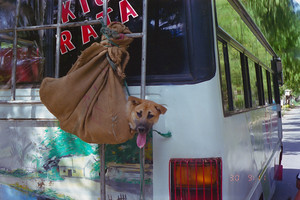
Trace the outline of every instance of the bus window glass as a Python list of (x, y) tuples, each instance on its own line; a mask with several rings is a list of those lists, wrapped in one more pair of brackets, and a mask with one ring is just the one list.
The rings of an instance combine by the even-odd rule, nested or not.
[(243, 80), (241, 68), (240, 57), (240, 52), (235, 49), (229, 45), (228, 48), (229, 60), (230, 70), (233, 98), (234, 109), (236, 110), (240, 110), (245, 108), (244, 93), (243, 84)]
[(271, 104), (272, 104), (273, 100), (272, 97), (273, 99), (272, 94), (272, 90), (271, 79), (270, 72), (266, 70), (267, 87), (268, 97), (268, 103)]
[[(147, 75), (183, 74), (189, 73), (189, 69), (185, 63), (187, 64), (186, 37), (184, 1), (180, 0), (178, 1), (171, 0), (165, 1), (153, 0), (149, 5), (152, 9), (149, 10), (148, 38), (147, 53), (147, 64), (148, 68)], [(128, 75), (135, 76), (140, 76), (140, 59), (135, 58), (130, 60), (129, 66), (139, 66), (136, 68), (127, 68)], [(140, 55), (141, 50), (141, 46), (138, 42), (131, 45), (130, 50), (131, 55)]]
[(270, 77), (271, 88), (272, 98), (272, 104), (276, 103), (275, 102), (275, 92), (273, 82), (273, 75), (271, 72)]
[[(17, 84), (34, 83), (40, 82), (42, 80), (44, 59), (41, 53), (40, 49), (35, 40), (24, 40), (26, 39), (18, 39), (17, 56), (16, 78), (15, 80)], [(0, 53), (1, 66), (0, 71), (0, 84), (5, 86), (11, 84), (11, 77), (12, 71), (13, 55), (12, 40), (8, 40), (5, 42), (1, 42)]]
[(251, 95), (252, 103), (252, 107), (254, 107), (254, 108), (258, 106), (259, 106), (259, 99), (258, 94), (257, 81), (255, 67), (255, 63), (250, 59), (248, 59), (249, 73), (250, 79)]
[(221, 82), (221, 86), (223, 102), (223, 108), (225, 112), (229, 111), (229, 103), (227, 87), (226, 76), (225, 67), (223, 47), (223, 43), (219, 41), (218, 40), (218, 45), (219, 59)]
[(272, 57), (266, 50), (258, 40), (252, 32), (243, 21), (240, 16), (234, 9), (227, 0), (216, 0), (217, 17), (218, 25), (223, 29), (232, 37), (240, 43), (262, 62), (266, 64), (272, 59)]
[[(43, 37), (43, 30), (37, 31), (17, 31), (17, 47), (16, 51), (17, 55), (16, 70), (16, 75), (15, 82), (18, 84), (39, 83), (42, 79), (44, 71), (44, 48), (48, 48)], [(14, 41), (13, 32), (4, 32), (0, 34), (0, 58), (1, 62), (0, 75), (0, 84), (5, 87), (10, 86), (12, 79), (13, 53), (13, 43)], [(2, 29), (12, 28), (12, 25), (14, 25), (15, 17), (15, 1), (6, 1), (6, 3), (0, 2), (0, 19), (1, 17), (0, 25)], [(20, 8), (20, 17), (18, 23), (18, 27), (28, 26), (32, 26), (37, 25), (37, 21), (35, 17), (34, 13), (38, 13), (36, 7), (30, 7), (33, 5), (27, 4), (27, 1), (21, 1)], [(50, 56), (49, 59), (53, 59), (53, 56)], [(11, 13), (7, 13), (8, 10)], [(30, 1), (33, 2), (38, 2), (34, 1)]]
[(20, 15), (18, 25), (20, 27), (32, 26), (50, 24), (48, 23), (53, 21), (49, 21), (49, 18), (53, 18), (53, 6), (49, 7), (51, 5), (53, 5), (53, 3), (46, 0), (32, 1), (34, 0), (20, 0)]
[(263, 103), (268, 104), (269, 95), (268, 92), (268, 88), (267, 75), (266, 71), (263, 67), (262, 69), (262, 74), (263, 84), (263, 88), (265, 102)]
[[(15, 16), (16, 4), (16, 0), (9, 0), (11, 1), (6, 0), (4, 1), (0, 1), (0, 29), (2, 29), (13, 28), (15, 25)], [(12, 36), (12, 33), (9, 35)]]
[[(183, 0), (153, 0), (149, 2), (148, 16), (147, 57), (147, 84), (176, 83), (192, 83), (205, 81), (211, 79), (215, 73), (214, 44), (211, 1), (199, 1), (193, 0), (189, 3)], [(94, 42), (99, 42), (101, 34), (100, 31), (101, 25), (89, 25), (75, 28), (66, 28), (62, 30), (62, 46), (64, 51), (61, 55), (60, 61), (60, 76), (64, 76), (76, 60), (81, 51), (87, 48)], [(109, 18), (108, 23), (114, 21), (119, 21), (128, 27), (132, 32), (137, 33), (142, 31), (142, 1), (125, 1), (128, 7), (130, 3), (130, 10), (122, 9), (118, 1), (108, 1), (108, 12)], [(140, 38), (136, 38), (130, 45), (128, 49), (130, 55), (130, 59), (125, 71), (127, 78), (127, 82), (131, 85), (140, 85), (142, 41)], [(98, 19), (102, 10), (102, 5), (95, 5), (94, 1), (88, 1), (90, 10), (84, 11), (79, 1), (68, 1), (68, 13), (73, 13), (73, 17), (66, 15), (63, 23), (93, 20)], [(187, 25), (193, 22), (193, 26), (187, 32)], [(123, 16), (122, 12), (130, 11)], [(54, 23), (56, 21), (54, 16)]]
[[(152, 84), (163, 82), (200, 82), (211, 79), (215, 72), (215, 68), (213, 46), (211, 12), (211, 2), (207, 1), (199, 1), (193, 0), (187, 4), (185, 0), (153, 0), (149, 2), (148, 31), (147, 56), (147, 83)], [(140, 71), (141, 41), (135, 41), (130, 47), (130, 53), (132, 58), (129, 62), (126, 72), (129, 84), (139, 84), (141, 69)], [(189, 23), (193, 23), (193, 26), (190, 26), (189, 31), (186, 30)]]
[[(147, 75), (176, 75), (189, 74), (190, 70), (187, 64), (188, 62), (186, 28), (185, 6), (184, 0), (170, 0), (164, 1), (154, 0), (149, 2), (148, 25), (147, 52)], [(67, 38), (63, 42), (63, 52), (61, 56), (60, 72), (60, 76), (65, 75), (76, 60), (81, 51), (90, 46), (91, 43), (100, 41), (100, 31), (101, 25), (95, 25), (91, 26), (85, 26), (73, 28), (69, 28), (62, 30), (63, 38)], [(142, 32), (142, 1), (128, 1), (131, 7), (130, 14), (126, 19), (120, 15), (121, 8), (118, 1), (108, 1), (108, 15), (109, 17), (108, 24), (112, 21), (119, 21), (123, 23), (133, 32)], [(141, 73), (141, 49), (142, 43), (140, 38), (136, 38), (130, 45), (128, 50), (130, 54), (130, 59), (126, 69), (126, 74), (131, 84), (133, 77), (139, 78)], [(102, 6), (94, 5), (93, 1), (89, 1), (90, 10), (83, 14), (82, 6), (79, 1), (70, 1), (69, 11), (75, 15), (72, 19), (67, 16), (63, 23), (73, 22), (75, 21), (94, 20), (98, 18), (100, 11), (102, 11)]]

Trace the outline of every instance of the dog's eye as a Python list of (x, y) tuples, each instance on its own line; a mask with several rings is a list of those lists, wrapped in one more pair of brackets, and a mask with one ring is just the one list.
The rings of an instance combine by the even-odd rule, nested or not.
[(150, 119), (155, 116), (153, 115), (149, 112), (147, 118)]
[(142, 111), (138, 112), (137, 111), (137, 115), (140, 119), (142, 116)]

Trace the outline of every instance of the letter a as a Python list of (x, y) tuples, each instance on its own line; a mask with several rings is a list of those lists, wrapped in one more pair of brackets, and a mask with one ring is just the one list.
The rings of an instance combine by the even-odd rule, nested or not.
[(138, 16), (138, 14), (136, 12), (127, 0), (123, 0), (119, 2), (120, 11), (121, 19), (122, 23), (128, 22), (129, 21), (129, 17), (130, 15), (134, 18)]
[(86, 26), (81, 26), (82, 36), (82, 40), (83, 44), (87, 44), (86, 43), (90, 42), (90, 37), (93, 36), (95, 38), (99, 37), (98, 36), (97, 34), (91, 25), (84, 25)]

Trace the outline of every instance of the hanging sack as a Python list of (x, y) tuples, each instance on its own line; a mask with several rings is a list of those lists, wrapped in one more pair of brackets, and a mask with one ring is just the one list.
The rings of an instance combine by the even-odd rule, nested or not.
[(88, 48), (84, 50), (65, 77), (57, 78), (45, 78), (42, 82), (40, 89), (40, 98), (43, 103), (54, 116), (59, 120), (61, 128), (65, 131), (76, 135), (85, 142), (101, 144), (117, 144), (122, 143), (133, 137), (131, 133), (126, 115), (126, 97), (123, 88), (123, 80), (125, 77), (124, 71), (129, 59), (129, 54), (126, 49), (133, 39), (123, 35), (131, 33), (127, 27), (118, 22), (114, 22), (107, 26), (116, 39), (112, 38), (109, 39), (103, 35), (101, 43), (94, 43)]

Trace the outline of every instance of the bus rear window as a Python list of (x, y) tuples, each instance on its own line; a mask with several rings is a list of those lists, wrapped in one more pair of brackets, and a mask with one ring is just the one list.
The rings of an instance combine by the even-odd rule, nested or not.
[[(148, 30), (147, 39), (147, 64), (146, 68), (147, 80), (147, 84), (173, 84), (196, 83), (208, 80), (214, 76), (215, 72), (213, 24), (212, 15), (212, 6), (210, 1), (188, 0), (152, 0), (148, 2), (148, 19), (147, 26)], [(142, 20), (143, 16), (142, 5), (142, 1), (134, 0), (108, 1), (108, 9), (109, 21), (119, 21), (123, 23), (134, 33), (138, 33), (142, 32)], [(82, 31), (80, 27), (63, 29), (63, 34), (69, 33), (73, 46), (72, 50), (66, 48), (66, 52), (61, 56), (60, 71), (60, 76), (65, 75), (77, 58), (81, 51), (90, 46), (91, 42), (99, 42), (99, 37), (89, 34), (87, 38), (89, 42), (82, 42)], [(129, 48), (130, 60), (126, 68), (127, 82), (131, 85), (139, 85), (141, 74), (141, 62), (142, 42), (141, 38), (136, 38)], [(94, 5), (91, 0), (90, 7), (90, 11), (82, 16), (82, 5), (77, 1), (66, 1), (70, 4), (68, 9), (74, 13), (74, 19), (69, 18), (71, 23), (75, 21), (94, 20), (98, 15), (103, 7)], [(97, 32), (98, 36), (99, 25), (91, 25), (88, 32)], [(120, 14), (124, 7), (124, 3), (128, 13), (126, 18)], [(69, 48), (65, 41), (64, 46)]]
[[(200, 82), (210, 79), (214, 74), (215, 70), (213, 48), (213, 37), (211, 9), (211, 4), (207, 1), (165, 0), (167, 1), (153, 0), (149, 2), (147, 50), (147, 84), (193, 82)], [(137, 39), (129, 48), (131, 59), (127, 67), (126, 73), (130, 84), (139, 84), (141, 69), (141, 40)], [(133, 25), (130, 21), (128, 24), (129, 28)]]
[[(147, 44), (147, 84), (176, 84), (197, 83), (211, 79), (215, 75), (214, 34), (213, 30), (214, 22), (212, 18), (212, 2), (203, 0), (152, 0), (148, 2), (148, 20), (147, 25), (148, 29)], [(29, 79), (19, 82), (39, 82), (45, 77), (52, 77), (55, 75), (64, 76), (76, 61), (78, 57), (84, 49), (88, 48), (93, 42), (100, 42), (101, 34), (100, 32), (101, 24), (94, 22), (103, 18), (103, 2), (92, 0), (83, 1), (77, 0), (62, 0), (61, 38), (60, 47), (56, 47), (56, 29), (53, 25), (57, 24), (57, 18), (58, 8), (57, 1), (41, 1), (35, 4), (34, 1), (28, 1), (22, 0), (20, 6), (20, 12), (25, 14), (21, 16), (17, 28), (24, 28), (23, 32), (18, 31), (17, 38), (35, 44), (34, 49), (28, 52), (34, 51), (39, 61), (35, 66), (37, 73)], [(121, 22), (128, 27), (134, 33), (138, 33), (142, 32), (143, 9), (143, 1), (139, 0), (114, 0), (108, 2), (108, 23), (115, 21)], [(130, 85), (140, 85), (142, 40), (137, 37), (128, 49), (131, 58), (126, 69), (127, 80)], [(3, 12), (1, 19), (6, 19), (4, 23), (0, 23), (3, 28), (14, 28), (13, 23), (9, 26), (3, 26), (7, 22), (14, 22), (14, 15), (4, 15), (8, 12)], [(55, 61), (56, 49), (60, 51), (59, 66), (55, 70)], [(1, 43), (2, 54), (12, 50), (12, 45), (8, 46)], [(6, 32), (0, 34), (13, 37), (13, 29)], [(15, 10), (15, 3), (8, 4), (10, 9), (5, 10)], [(8, 82), (9, 77), (3, 80), (4, 83)], [(72, 22), (82, 22), (76, 25)], [(8, 68), (7, 73), (11, 73)], [(66, 26), (69, 22), (70, 26)]]

